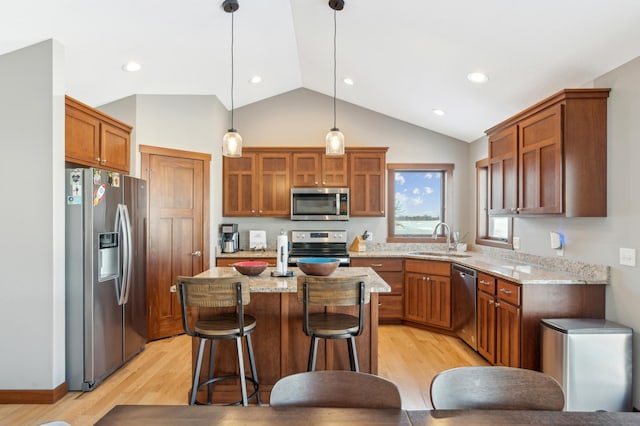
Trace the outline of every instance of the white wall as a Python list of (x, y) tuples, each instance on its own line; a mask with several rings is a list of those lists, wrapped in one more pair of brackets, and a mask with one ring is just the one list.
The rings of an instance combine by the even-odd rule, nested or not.
[[(611, 281), (606, 293), (606, 318), (634, 328), (634, 407), (640, 407), (640, 340), (637, 333), (640, 329), (640, 280), (637, 267), (619, 266), (619, 247), (640, 249), (640, 200), (636, 186), (640, 179), (640, 168), (637, 163), (640, 158), (640, 121), (637, 116), (640, 109), (640, 57), (630, 62), (596, 79), (592, 87), (608, 87), (612, 89), (608, 103), (607, 197), (608, 213), (607, 218), (515, 218), (514, 223), (514, 236), (521, 237), (521, 248), (523, 252), (544, 256), (555, 256), (555, 251), (550, 248), (549, 231), (558, 231), (565, 235), (566, 242), (565, 257), (589, 263), (603, 264), (611, 266)], [(487, 156), (487, 138), (482, 138), (472, 144), (471, 162)]]
[(65, 381), (64, 208), (64, 48), (55, 41), (49, 40), (32, 46), (0, 56), (0, 173), (2, 205), (0, 212), (0, 234), (2, 238), (2, 254), (0, 258), (0, 269), (2, 273), (2, 296), (0, 300), (0, 322), (3, 326), (0, 356), (0, 390), (52, 390)]

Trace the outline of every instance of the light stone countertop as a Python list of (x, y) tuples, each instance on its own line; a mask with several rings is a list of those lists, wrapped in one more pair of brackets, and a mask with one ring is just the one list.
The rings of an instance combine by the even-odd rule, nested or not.
[(351, 258), (366, 257), (402, 257), (407, 259), (439, 260), (458, 264), (501, 278), (521, 284), (607, 284), (606, 277), (589, 277), (564, 272), (545, 269), (535, 265), (512, 260), (493, 257), (474, 252), (452, 252), (450, 256), (444, 255), (413, 255), (409, 252), (393, 251), (371, 251), (369, 252), (350, 252)]
[[(452, 252), (451, 256), (441, 255), (413, 255), (411, 251), (399, 250), (384, 250), (380, 251), (348, 252), (352, 258), (387, 257), (401, 257), (407, 259), (437, 260), (455, 263), (501, 278), (521, 284), (608, 284), (608, 277), (604, 274), (599, 272), (585, 275), (542, 268), (536, 264), (523, 262), (491, 256), (476, 251), (460, 252)], [(276, 251), (272, 250), (262, 251), (247, 251), (232, 253), (220, 253), (217, 257), (226, 258), (259, 258), (276, 257)], [(439, 250), (426, 250), (430, 252), (439, 252)], [(588, 267), (581, 265), (578, 270)], [(266, 270), (261, 276), (267, 274)]]
[[(270, 272), (275, 271), (275, 267), (269, 267), (258, 276), (248, 276), (250, 289), (250, 292), (255, 293), (275, 292), (278, 293), (295, 293), (297, 290), (297, 277), (305, 274), (296, 267), (291, 267), (287, 269), (293, 272), (293, 277), (272, 277)], [(339, 268), (331, 274), (331, 277), (366, 275), (365, 283), (371, 292), (378, 293), (390, 292), (391, 288), (372, 268), (366, 267), (352, 267), (348, 268)], [(243, 276), (232, 267), (214, 267), (195, 276), (198, 277), (211, 277), (215, 278), (222, 277)]]

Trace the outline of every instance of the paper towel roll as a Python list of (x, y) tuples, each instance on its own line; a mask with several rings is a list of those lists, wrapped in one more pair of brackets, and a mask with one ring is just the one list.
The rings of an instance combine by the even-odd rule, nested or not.
[(288, 240), (287, 235), (278, 235), (277, 238), (277, 260), (276, 269), (279, 274), (287, 274), (288, 256)]

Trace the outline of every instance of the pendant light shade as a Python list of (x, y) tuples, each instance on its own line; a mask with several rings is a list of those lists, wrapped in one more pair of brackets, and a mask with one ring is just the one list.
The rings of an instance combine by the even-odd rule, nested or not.
[(222, 4), (224, 11), (231, 14), (231, 126), (227, 132), (223, 137), (222, 155), (228, 157), (240, 157), (242, 154), (242, 138), (235, 128), (233, 120), (234, 116), (234, 12), (239, 9), (239, 4), (237, 0), (225, 0)]
[(345, 151), (344, 134), (336, 127), (336, 50), (337, 28), (336, 17), (337, 11), (342, 10), (344, 6), (344, 0), (329, 0), (329, 7), (334, 10), (334, 35), (333, 58), (334, 65), (333, 82), (334, 93), (333, 96), (333, 114), (334, 118), (333, 125), (326, 137), (325, 141), (326, 151), (325, 150), (326, 155), (344, 155)]

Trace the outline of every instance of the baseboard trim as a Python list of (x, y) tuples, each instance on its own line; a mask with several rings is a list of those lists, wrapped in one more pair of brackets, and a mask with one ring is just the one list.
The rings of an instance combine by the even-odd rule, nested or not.
[(63, 396), (67, 394), (68, 390), (67, 382), (65, 381), (54, 389), (52, 390), (0, 390), (0, 404), (52, 404), (60, 400)]

